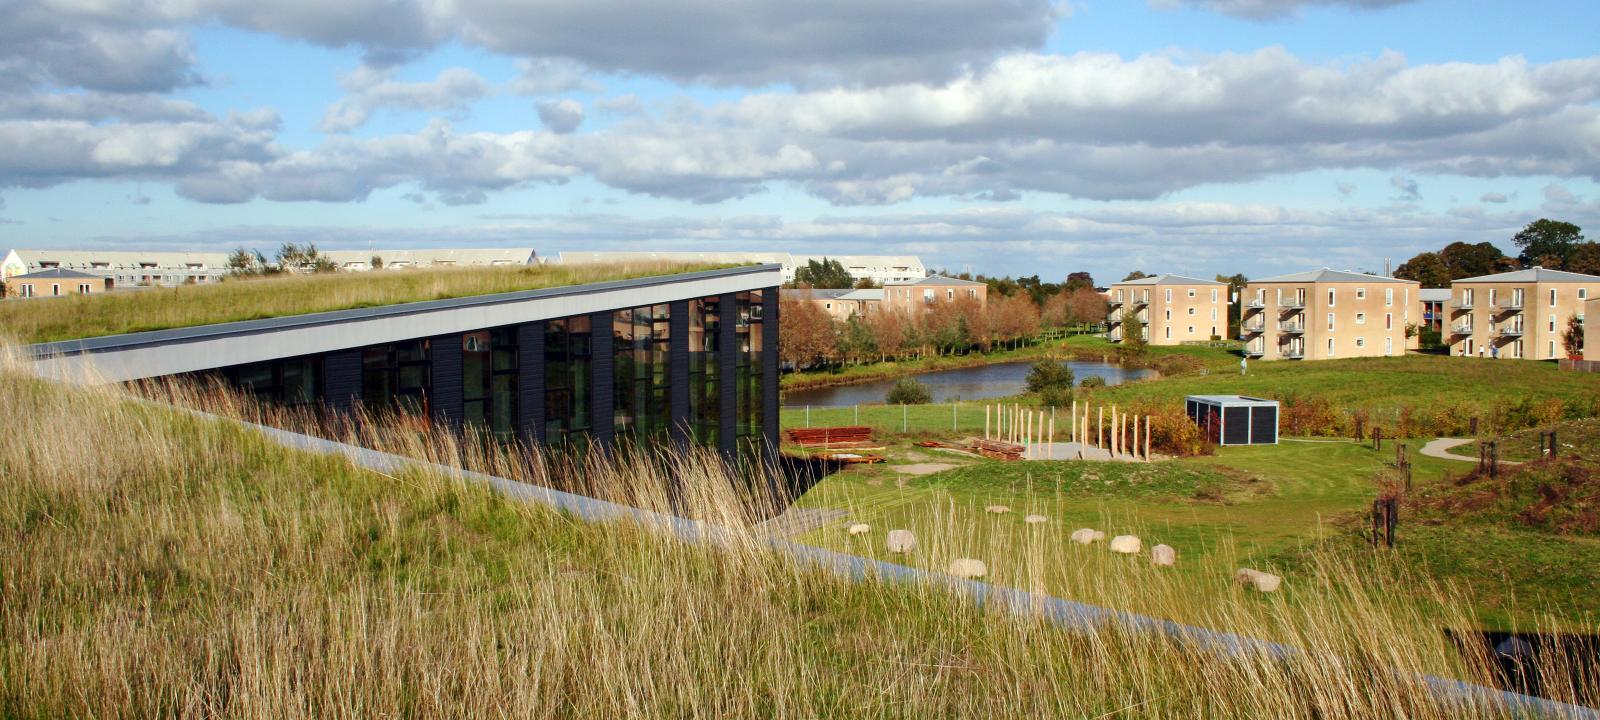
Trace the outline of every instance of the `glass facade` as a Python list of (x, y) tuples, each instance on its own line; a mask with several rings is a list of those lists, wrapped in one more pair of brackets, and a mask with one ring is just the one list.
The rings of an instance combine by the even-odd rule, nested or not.
[(413, 340), (368, 347), (362, 351), (362, 401), (367, 408), (375, 410), (394, 410), (414, 414), (427, 414), (431, 383), (430, 340)]
[(720, 434), (720, 415), (719, 364), (721, 340), (720, 335), (720, 297), (709, 297), (689, 301), (689, 340), (688, 344), (689, 366), (689, 424), (693, 440), (701, 445), (717, 446)]
[(545, 443), (554, 446), (573, 445), (581, 447), (587, 445), (591, 421), (592, 340), (590, 318), (585, 315), (547, 321), (545, 327)]
[(739, 451), (743, 454), (753, 447), (753, 441), (758, 440), (762, 433), (762, 389), (763, 369), (762, 357), (763, 325), (763, 295), (760, 290), (736, 294), (737, 322), (735, 331), (736, 349), (735, 375), (736, 379), (736, 434)]
[(614, 384), (614, 430), (618, 439), (628, 438), (634, 440), (665, 439), (670, 428), (669, 390), (670, 386), (670, 305), (662, 304), (615, 311), (613, 321)]
[(320, 356), (304, 356), (293, 358), (229, 367), (221, 370), (219, 375), (229, 383), (254, 396), (257, 400), (279, 405), (291, 407), (314, 405), (322, 396), (321, 370), (322, 364)]
[(517, 431), (518, 348), (516, 327), (504, 327), (461, 335), (463, 363), (463, 421), (466, 425), (481, 428), (503, 439), (511, 439)]

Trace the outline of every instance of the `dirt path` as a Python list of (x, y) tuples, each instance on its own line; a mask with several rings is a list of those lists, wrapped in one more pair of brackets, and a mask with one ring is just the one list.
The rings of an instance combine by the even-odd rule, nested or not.
[[(1460, 455), (1449, 452), (1451, 449), (1473, 443), (1475, 439), (1445, 438), (1438, 438), (1427, 443), (1421, 448), (1420, 453), (1425, 456), (1442, 459), (1477, 463), (1479, 458)], [(1500, 465), (1520, 465), (1520, 462), (1514, 461), (1500, 460)]]

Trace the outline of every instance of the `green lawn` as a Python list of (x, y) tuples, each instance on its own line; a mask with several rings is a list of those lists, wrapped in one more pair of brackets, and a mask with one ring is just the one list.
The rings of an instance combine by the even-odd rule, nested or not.
[[(1201, 581), (1249, 565), (1301, 572), (1307, 548), (1318, 547), (1363, 556), (1371, 553), (1358, 531), (1383, 482), (1398, 482), (1393, 439), (1380, 449), (1338, 438), (1288, 438), (1276, 446), (1221, 448), (1216, 454), (1141, 465), (1091, 462), (995, 462), (915, 447), (911, 441), (983, 434), (985, 402), (916, 406), (882, 406), (782, 411), (784, 426), (873, 425), (887, 446), (888, 465), (858, 466), (826, 479), (800, 500), (804, 507), (842, 509), (849, 515), (805, 538), (821, 545), (860, 552), (878, 550), (842, 532), (850, 522), (912, 529), (949, 553), (1001, 556), (1028, 551), (1031, 542), (1061, 543), (1078, 526), (1141, 535), (1147, 547), (1163, 542), (1178, 548), (1180, 572)], [(1237, 393), (1283, 398), (1313, 395), (1332, 399), (1340, 408), (1363, 409), (1376, 418), (1407, 408), (1457, 407), (1465, 416), (1559, 398), (1568, 412), (1588, 410), (1587, 399), (1600, 396), (1600, 385), (1592, 374), (1564, 373), (1550, 364), (1421, 356), (1298, 363), (1253, 363), (1247, 377), (1237, 375), (1237, 357), (1215, 348), (1152, 348), (1153, 359), (1172, 353), (1196, 356), (1209, 373), (1144, 381), (1081, 395), (1101, 405), (1180, 401), (1186, 394)], [(1581, 590), (1600, 575), (1600, 556), (1590, 550), (1594, 540), (1481, 523), (1421, 523), (1404, 519), (1399, 552), (1383, 552), (1384, 562), (1421, 571), (1425, 578), (1473, 585), (1474, 607), (1492, 627), (1528, 622), (1544, 609), (1566, 622), (1582, 622), (1600, 603)], [(1426, 438), (1406, 439), (1416, 492), (1467, 472), (1473, 465), (1424, 457), (1417, 452)], [(1047, 590), (1074, 597), (1087, 576), (1081, 567), (1044, 573)], [(1559, 431), (1564, 445), (1593, 443), (1600, 421), (1566, 422)], [(1538, 432), (1528, 431), (1508, 437), (1505, 452), (1531, 454)], [(1096, 338), (1071, 338), (1064, 346), (1081, 356), (1106, 346)], [(929, 463), (958, 466), (926, 476), (896, 469)], [(1191, 609), (1199, 616), (1222, 598), (1196, 595)], [(1044, 527), (1025, 526), (1021, 517), (1032, 512), (1051, 518)], [(1014, 512), (996, 516), (983, 512), (989, 504), (1008, 505)], [(1057, 438), (1067, 435), (1066, 411), (1057, 410)], [(1014, 584), (1042, 582), (1031, 575), (996, 578)], [(1090, 565), (1109, 561), (1103, 552), (1083, 555)], [(1429, 597), (1426, 587), (1406, 587), (1405, 594)], [(1492, 550), (1475, 553), (1472, 542), (1492, 543)], [(1033, 403), (1027, 396), (1003, 402)]]

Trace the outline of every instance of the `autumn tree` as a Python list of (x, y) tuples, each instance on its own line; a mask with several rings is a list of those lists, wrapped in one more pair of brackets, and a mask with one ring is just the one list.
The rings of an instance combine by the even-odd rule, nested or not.
[(1149, 274), (1139, 270), (1134, 270), (1127, 275), (1122, 281), (1125, 282), (1151, 277)]
[(1423, 252), (1401, 264), (1394, 272), (1395, 277), (1419, 282), (1422, 288), (1448, 288), (1453, 278), (1449, 268), (1438, 252)]
[(1584, 327), (1575, 314), (1569, 318), (1562, 336), (1563, 346), (1568, 358), (1576, 360), (1583, 358), (1584, 344)]
[(1063, 289), (1069, 291), (1081, 288), (1088, 288), (1092, 290), (1094, 287), (1094, 282), (1091, 274), (1086, 271), (1077, 271), (1068, 274)]
[(833, 319), (812, 300), (809, 291), (799, 293), (784, 293), (780, 298), (780, 314), (783, 324), (783, 330), (779, 336), (780, 345), (779, 352), (780, 360), (798, 370), (817, 365), (837, 358), (839, 353), (839, 338)]
[(1600, 275), (1600, 243), (1590, 241), (1577, 244), (1564, 269), (1571, 272), (1593, 275)]

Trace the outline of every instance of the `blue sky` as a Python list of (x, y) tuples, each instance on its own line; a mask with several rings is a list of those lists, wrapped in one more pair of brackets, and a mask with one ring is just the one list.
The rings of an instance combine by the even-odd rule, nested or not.
[(1593, 41), (1600, 10), (1590, 2), (1509, 3), (1384, 0), (1262, 0), (839, 2), (681, 2), (655, 7), (627, 3), (359, 0), (324, 7), (221, 0), (80, 2), (0, 3), (0, 74), (0, 246), (219, 249), (309, 240), (325, 247), (534, 246), (543, 256), (574, 249), (787, 250), (798, 253), (919, 253), (930, 266), (1003, 274), (1120, 276), (1130, 270), (1262, 275), (1320, 266), (1375, 270), (1455, 240), (1499, 242), (1538, 216), (1600, 224), (1600, 60)]

